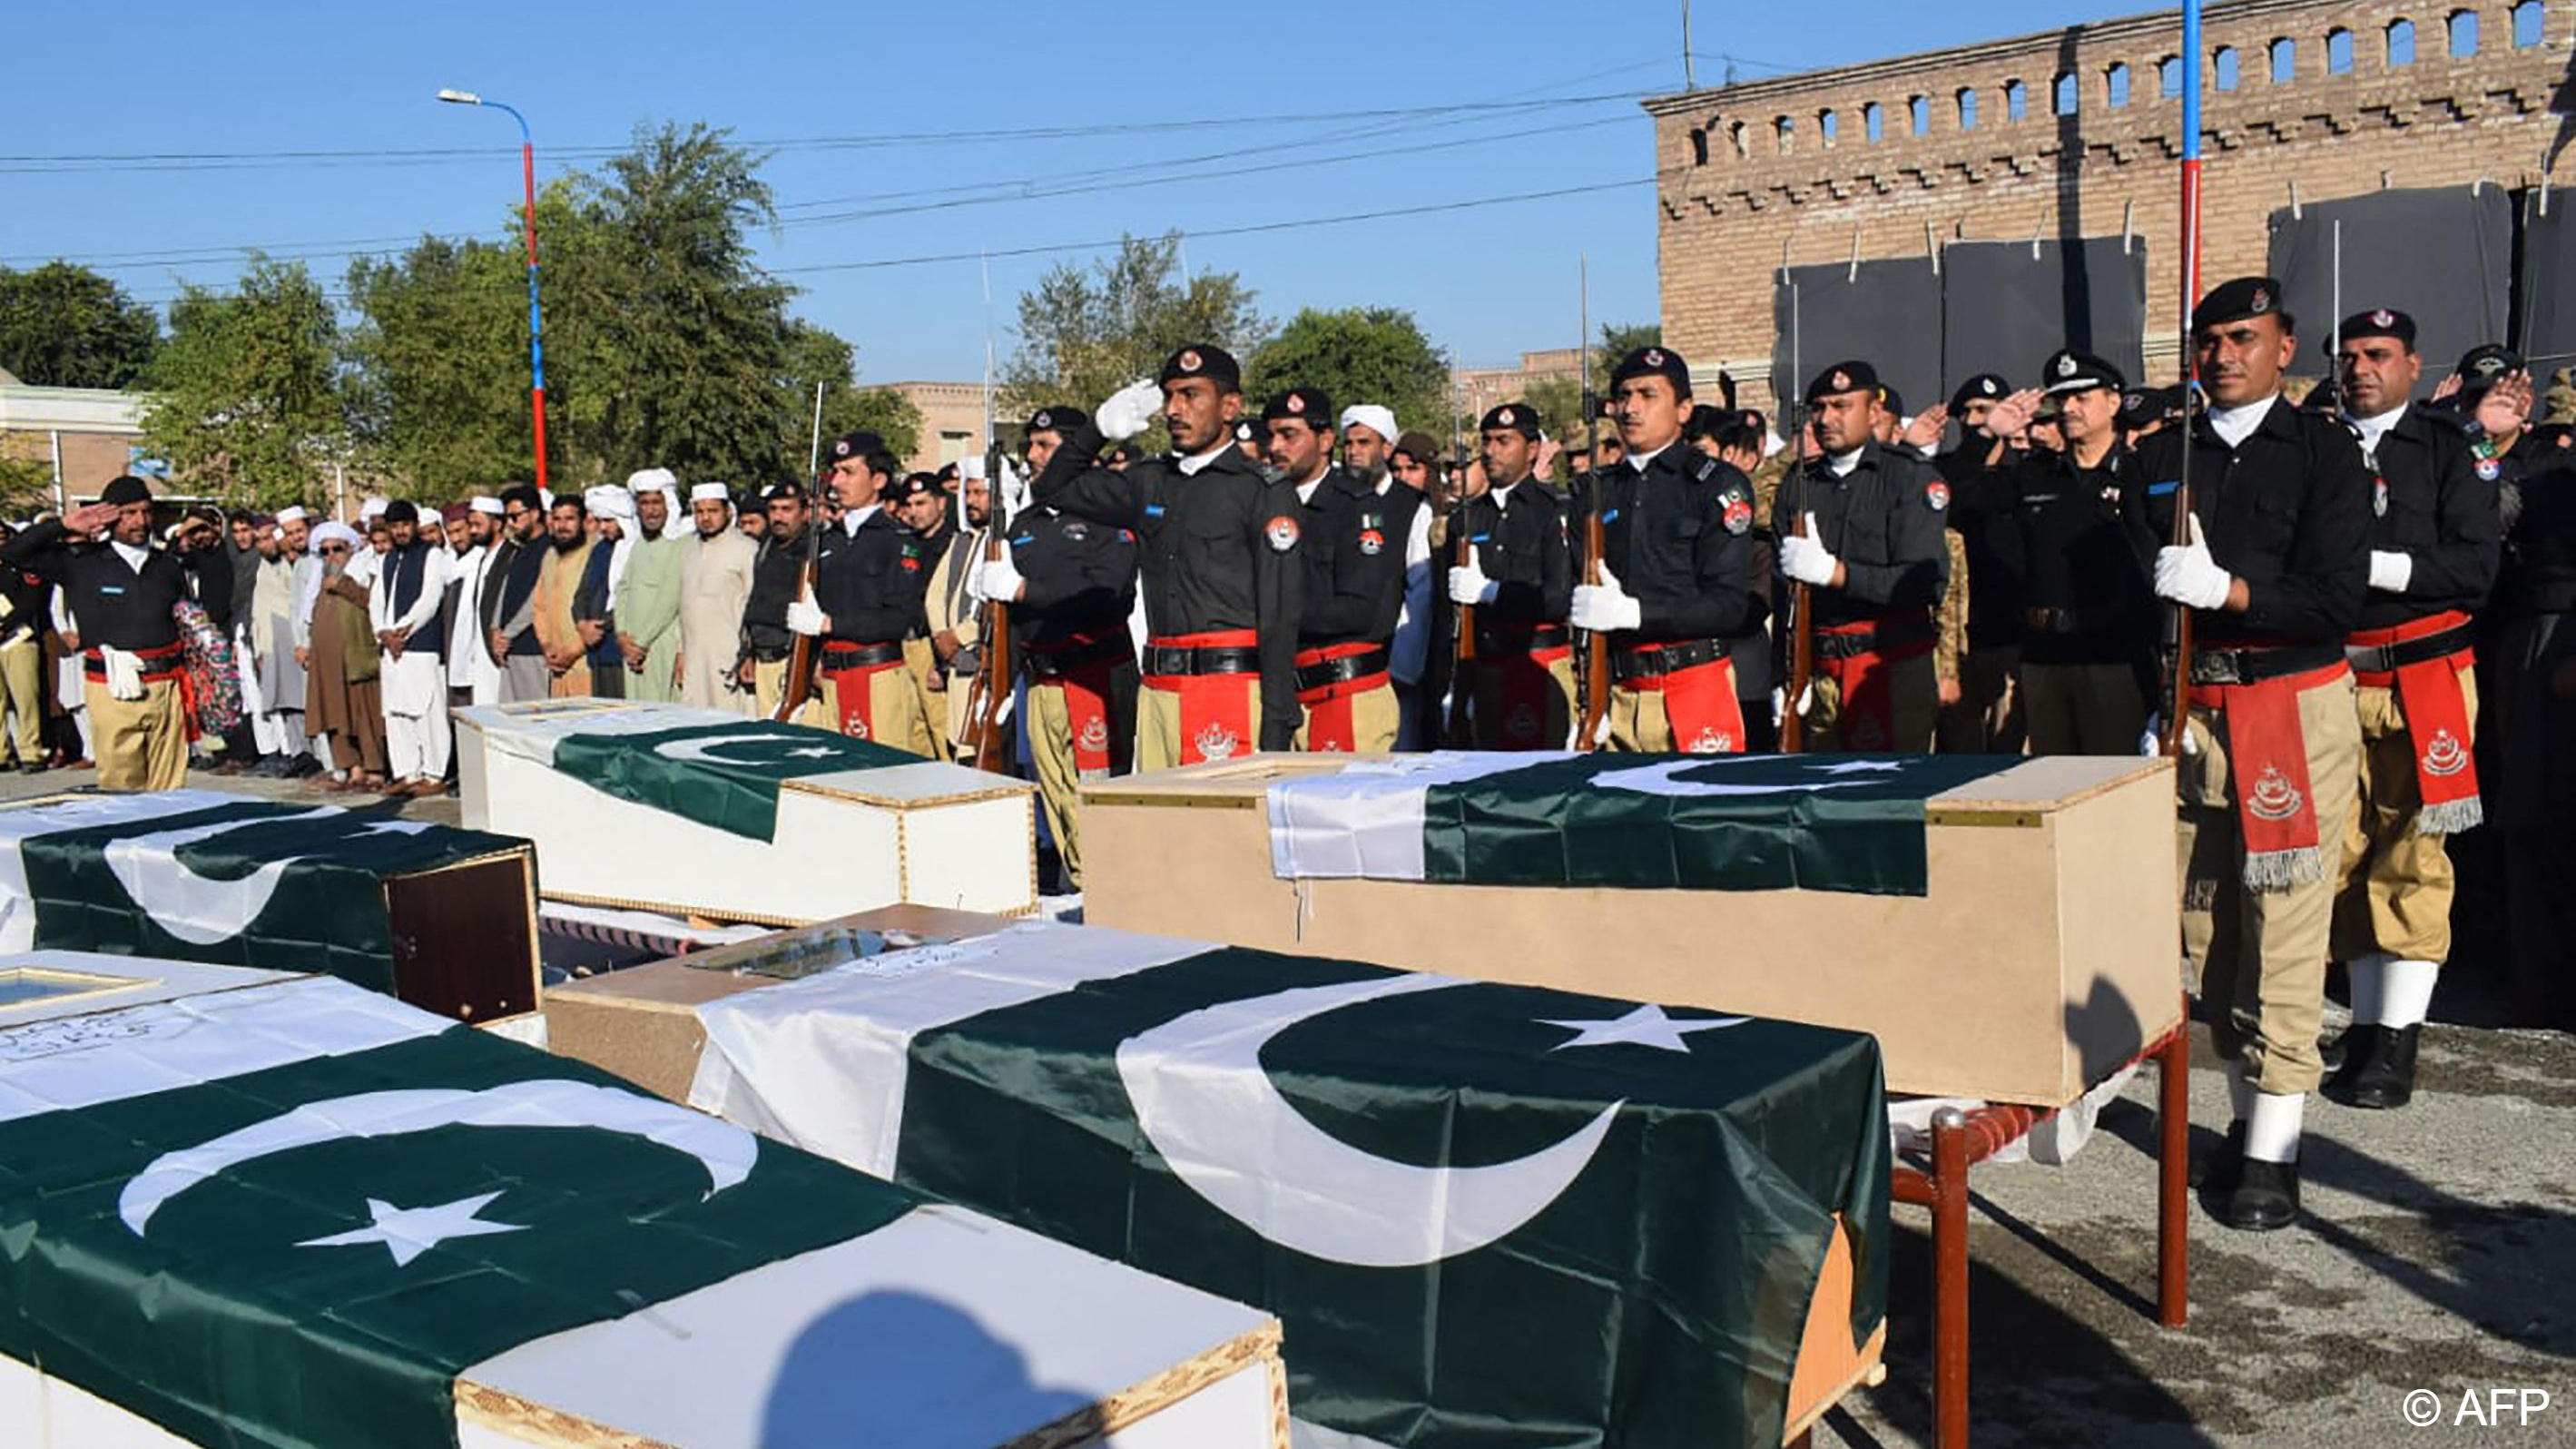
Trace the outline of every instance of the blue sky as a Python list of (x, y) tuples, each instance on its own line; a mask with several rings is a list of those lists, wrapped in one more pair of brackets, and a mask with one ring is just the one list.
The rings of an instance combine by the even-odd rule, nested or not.
[[(530, 115), (543, 179), (626, 141), (639, 121), (703, 120), (782, 147), (764, 171), (790, 224), (759, 239), (762, 261), (806, 289), (794, 309), (857, 343), (863, 382), (980, 377), (987, 315), (980, 253), (1050, 247), (1181, 228), (1189, 267), (1239, 271), (1274, 318), (1307, 306), (1403, 306), (1463, 365), (1494, 365), (1576, 339), (1578, 255), (1588, 254), (1595, 322), (1652, 321), (1656, 310), (1653, 190), (1652, 129), (1634, 99), (1681, 88), (1678, 0), (1417, 5), (1313, 0), (1266, 24), (1254, 8), (980, 4), (562, 5), (133, 5), (115, 9), (31, 3), (10, 19), (15, 63), (0, 108), (0, 258), (17, 267), (59, 254), (100, 266), (148, 302), (236, 275), (241, 245), (301, 256), (335, 285), (352, 250), (396, 248), (419, 232), (502, 234), (519, 188), (515, 133), (506, 116), (433, 102), (442, 85), (483, 92)], [(1697, 1), (1693, 36), (1700, 82), (1806, 70), (2139, 11), (2139, 5), (2001, 0), (1975, 9), (1863, 0), (1824, 10)], [(1014, 299), (1055, 261), (1099, 255), (1072, 249), (989, 261), (996, 348), (1009, 353)], [(1425, 208), (1590, 187), (1601, 190), (1441, 212)], [(1257, 232), (1276, 223), (1389, 212), (1370, 220)], [(1008, 140), (885, 140), (962, 132), (1023, 133)], [(848, 265), (950, 253), (969, 259), (892, 267)], [(413, 152), (443, 148), (468, 154), (279, 156), (285, 152)]]

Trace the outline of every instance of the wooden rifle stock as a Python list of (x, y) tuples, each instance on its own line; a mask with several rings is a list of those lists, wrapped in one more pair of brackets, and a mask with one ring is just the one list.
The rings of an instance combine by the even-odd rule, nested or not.
[[(1588, 752), (1594, 749), (1598, 731), (1607, 714), (1609, 685), (1608, 635), (1603, 631), (1587, 631), (1583, 650), (1578, 659), (1583, 667), (1583, 714), (1577, 730), (1576, 750)], [(1586, 515), (1584, 535), (1585, 583), (1597, 586), (1601, 583), (1602, 563), (1606, 548), (1603, 525), (1598, 507), (1599, 476), (1596, 471), (1594, 486), (1594, 506)]]
[[(1801, 702), (1812, 684), (1814, 643), (1811, 586), (1801, 582), (1792, 584), (1791, 597), (1792, 612), (1789, 665), (1779, 729), (1780, 749), (1785, 753), (1798, 753), (1804, 749), (1804, 721)], [(1792, 516), (1791, 537), (1805, 537), (1804, 514), (1798, 513)]]
[[(1454, 603), (1453, 665), (1450, 682), (1451, 701), (1448, 716), (1448, 743), (1455, 748), (1466, 736), (1469, 728), (1472, 670), (1476, 657), (1475, 638), (1475, 605)], [(1466, 501), (1462, 498), (1449, 509), (1448, 525), (1458, 533), (1453, 542), (1452, 564), (1464, 568), (1473, 559), (1472, 543), (1464, 528), (1463, 514)]]
[[(820, 642), (819, 636), (797, 633), (792, 636), (786, 672), (781, 681), (780, 697), (771, 717), (776, 722), (792, 722), (812, 699), (814, 694), (816, 657)], [(819, 547), (820, 529), (808, 523), (808, 557), (801, 575), (799, 598), (810, 598), (815, 595), (819, 576)]]
[[(982, 651), (967, 701), (962, 745), (974, 769), (997, 773), (1010, 773), (999, 715), (1002, 702), (1012, 691), (1015, 670), (1011, 660), (1010, 622), (1007, 602), (989, 598), (980, 607), (979, 640)], [(988, 455), (988, 535), (984, 557), (989, 564), (1005, 557), (1007, 527), (998, 447)]]
[[(2177, 601), (2171, 605), (2172, 661), (2168, 692), (2165, 699), (2159, 739), (2160, 754), (2178, 759), (2184, 750), (2190, 702), (2190, 678), (2193, 647), (2193, 609)], [(2188, 475), (2192, 442), (2187, 404), (2182, 427), (2183, 475), (2176, 489), (2174, 518), (2169, 539), (2174, 546), (2187, 546), (2193, 505)]]

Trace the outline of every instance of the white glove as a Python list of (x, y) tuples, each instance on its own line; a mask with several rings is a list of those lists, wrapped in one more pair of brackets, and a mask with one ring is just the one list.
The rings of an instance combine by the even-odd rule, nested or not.
[(1813, 512), (1804, 513), (1804, 533), (1781, 540), (1778, 555), (1779, 570), (1797, 582), (1818, 587), (1831, 587), (1840, 562), (1821, 542), (1817, 523)]
[(1642, 625), (1642, 605), (1625, 592), (1610, 569), (1605, 564), (1599, 568), (1602, 584), (1577, 586), (1572, 593), (1571, 622), (1575, 627), (1591, 632), (1616, 632), (1634, 630)]
[(1019, 600), (1024, 590), (1025, 580), (1007, 549), (997, 558), (978, 558), (969, 570), (968, 589), (978, 600), (1012, 602)]
[(1449, 568), (1447, 588), (1452, 602), (1466, 607), (1490, 603), (1498, 596), (1499, 586), (1482, 571), (1480, 562), (1470, 549), (1467, 563)]
[(2197, 609), (2214, 610), (2224, 607), (2235, 580), (2215, 563), (2205, 542), (2196, 514), (2188, 518), (2189, 542), (2186, 546), (2165, 546), (2158, 551), (2154, 565), (2154, 591), (2159, 597)]
[(1103, 436), (1111, 441), (1123, 441), (1134, 437), (1149, 426), (1162, 403), (1162, 392), (1158, 383), (1149, 378), (1137, 380), (1115, 393), (1096, 410), (1095, 421)]
[(786, 611), (786, 623), (791, 632), (807, 636), (820, 636), (828, 631), (829, 619), (808, 594), (790, 603)]
[(147, 691), (141, 679), (141, 661), (134, 653), (112, 646), (101, 645), (101, 653), (111, 698), (121, 701), (136, 701), (146, 697)]
[[(2160, 712), (2149, 716), (2139, 742), (2139, 755), (2145, 758), (2154, 758), (2162, 756), (2161, 723)], [(2180, 738), (2180, 753), (2188, 757), (2196, 757), (2201, 751), (2186, 722)]]
[(2369, 587), (2374, 590), (2394, 594), (2404, 594), (2411, 580), (2412, 558), (2409, 553), (2373, 550), (2369, 554)]

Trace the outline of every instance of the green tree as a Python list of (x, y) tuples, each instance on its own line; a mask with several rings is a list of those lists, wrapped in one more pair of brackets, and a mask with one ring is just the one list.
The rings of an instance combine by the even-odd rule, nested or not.
[(332, 305), (301, 262), (281, 263), (255, 253), (234, 290), (221, 292), (190, 285), (170, 308), (170, 333), (148, 376), (154, 396), (142, 419), (146, 443), (199, 487), (233, 502), (272, 507), (303, 499), (322, 470), (347, 453), (349, 439), (336, 372), (337, 323)]
[(50, 463), (43, 458), (22, 457), (0, 453), (0, 507), (20, 516), (40, 508), (50, 508), (53, 504), (53, 471)]
[(1609, 375), (1619, 362), (1636, 349), (1662, 345), (1660, 324), (1604, 324), (1600, 329), (1601, 341), (1590, 358), (1593, 386), (1597, 394), (1607, 396)]
[(923, 419), (917, 407), (897, 392), (855, 387), (855, 351), (844, 338), (799, 318), (788, 323), (787, 363), (778, 383), (786, 399), (782, 416), (786, 426), (775, 476), (813, 482), (808, 466), (813, 459), (815, 390), (818, 382), (824, 386), (819, 437), (823, 444), (852, 431), (873, 431), (883, 438), (898, 457), (909, 456), (918, 445)]
[(85, 267), (59, 260), (22, 272), (0, 267), (0, 367), (29, 385), (120, 389), (133, 385), (149, 365), (161, 335), (153, 310), (130, 298), (121, 287)]
[(1000, 403), (1006, 415), (1022, 415), (1051, 403), (1070, 403), (1089, 410), (1125, 384), (1154, 374), (1168, 355), (1187, 343), (1215, 344), (1243, 359), (1260, 349), (1268, 330), (1254, 304), (1255, 295), (1234, 272), (1205, 272), (1189, 277), (1178, 276), (1179, 232), (1152, 239), (1123, 238), (1117, 255), (1084, 268), (1059, 263), (1018, 300), (1019, 348), (1003, 371)]
[(1351, 308), (1334, 311), (1302, 310), (1248, 362), (1247, 394), (1262, 399), (1291, 386), (1322, 388), (1339, 408), (1367, 401), (1392, 408), (1400, 428), (1439, 429), (1448, 415), (1449, 361), (1425, 336), (1410, 312), (1389, 308)]
[(358, 258), (349, 268), (346, 285), (355, 320), (345, 339), (352, 431), (363, 458), (403, 480), (420, 501), (445, 501), (533, 475), (523, 253), (506, 243), (426, 238), (398, 259)]

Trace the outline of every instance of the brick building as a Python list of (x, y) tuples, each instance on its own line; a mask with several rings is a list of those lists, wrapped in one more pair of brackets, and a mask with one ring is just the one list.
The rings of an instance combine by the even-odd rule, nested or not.
[[(0, 458), (41, 466), (53, 492), (43, 503), (56, 508), (94, 498), (107, 482), (134, 469), (140, 448), (143, 398), (138, 394), (102, 389), (41, 387), (24, 384), (0, 370)], [(17, 500), (24, 506), (40, 501), (30, 497)]]
[(1526, 397), (1534, 383), (1555, 382), (1579, 385), (1581, 372), (1580, 348), (1567, 347), (1522, 352), (1517, 368), (1453, 368), (1452, 391), (1456, 411), (1469, 427), (1486, 412), (1501, 403)]
[[(2169, 376), (2174, 365), (2180, 107), (2179, 12), (2166, 12), (1655, 99), (1662, 334), (1707, 378), (1723, 367), (1751, 382), (1744, 400), (1761, 404), (1774, 343), (1773, 280), (1777, 267), (1921, 255), (1950, 241), (2146, 236), (2148, 251), (2146, 358), (2154, 375)], [(2261, 271), (2272, 210), (2388, 188), (2465, 186), (2482, 178), (2513, 191), (2576, 182), (2576, 62), (2570, 59), (2576, 2), (2556, 0), (2229, 0), (2206, 9), (2203, 59), (2204, 279)]]
[(886, 385), (885, 390), (902, 396), (917, 408), (923, 418), (917, 448), (904, 462), (907, 472), (934, 471), (968, 456), (981, 456), (986, 449), (985, 390), (980, 382), (906, 381)]

